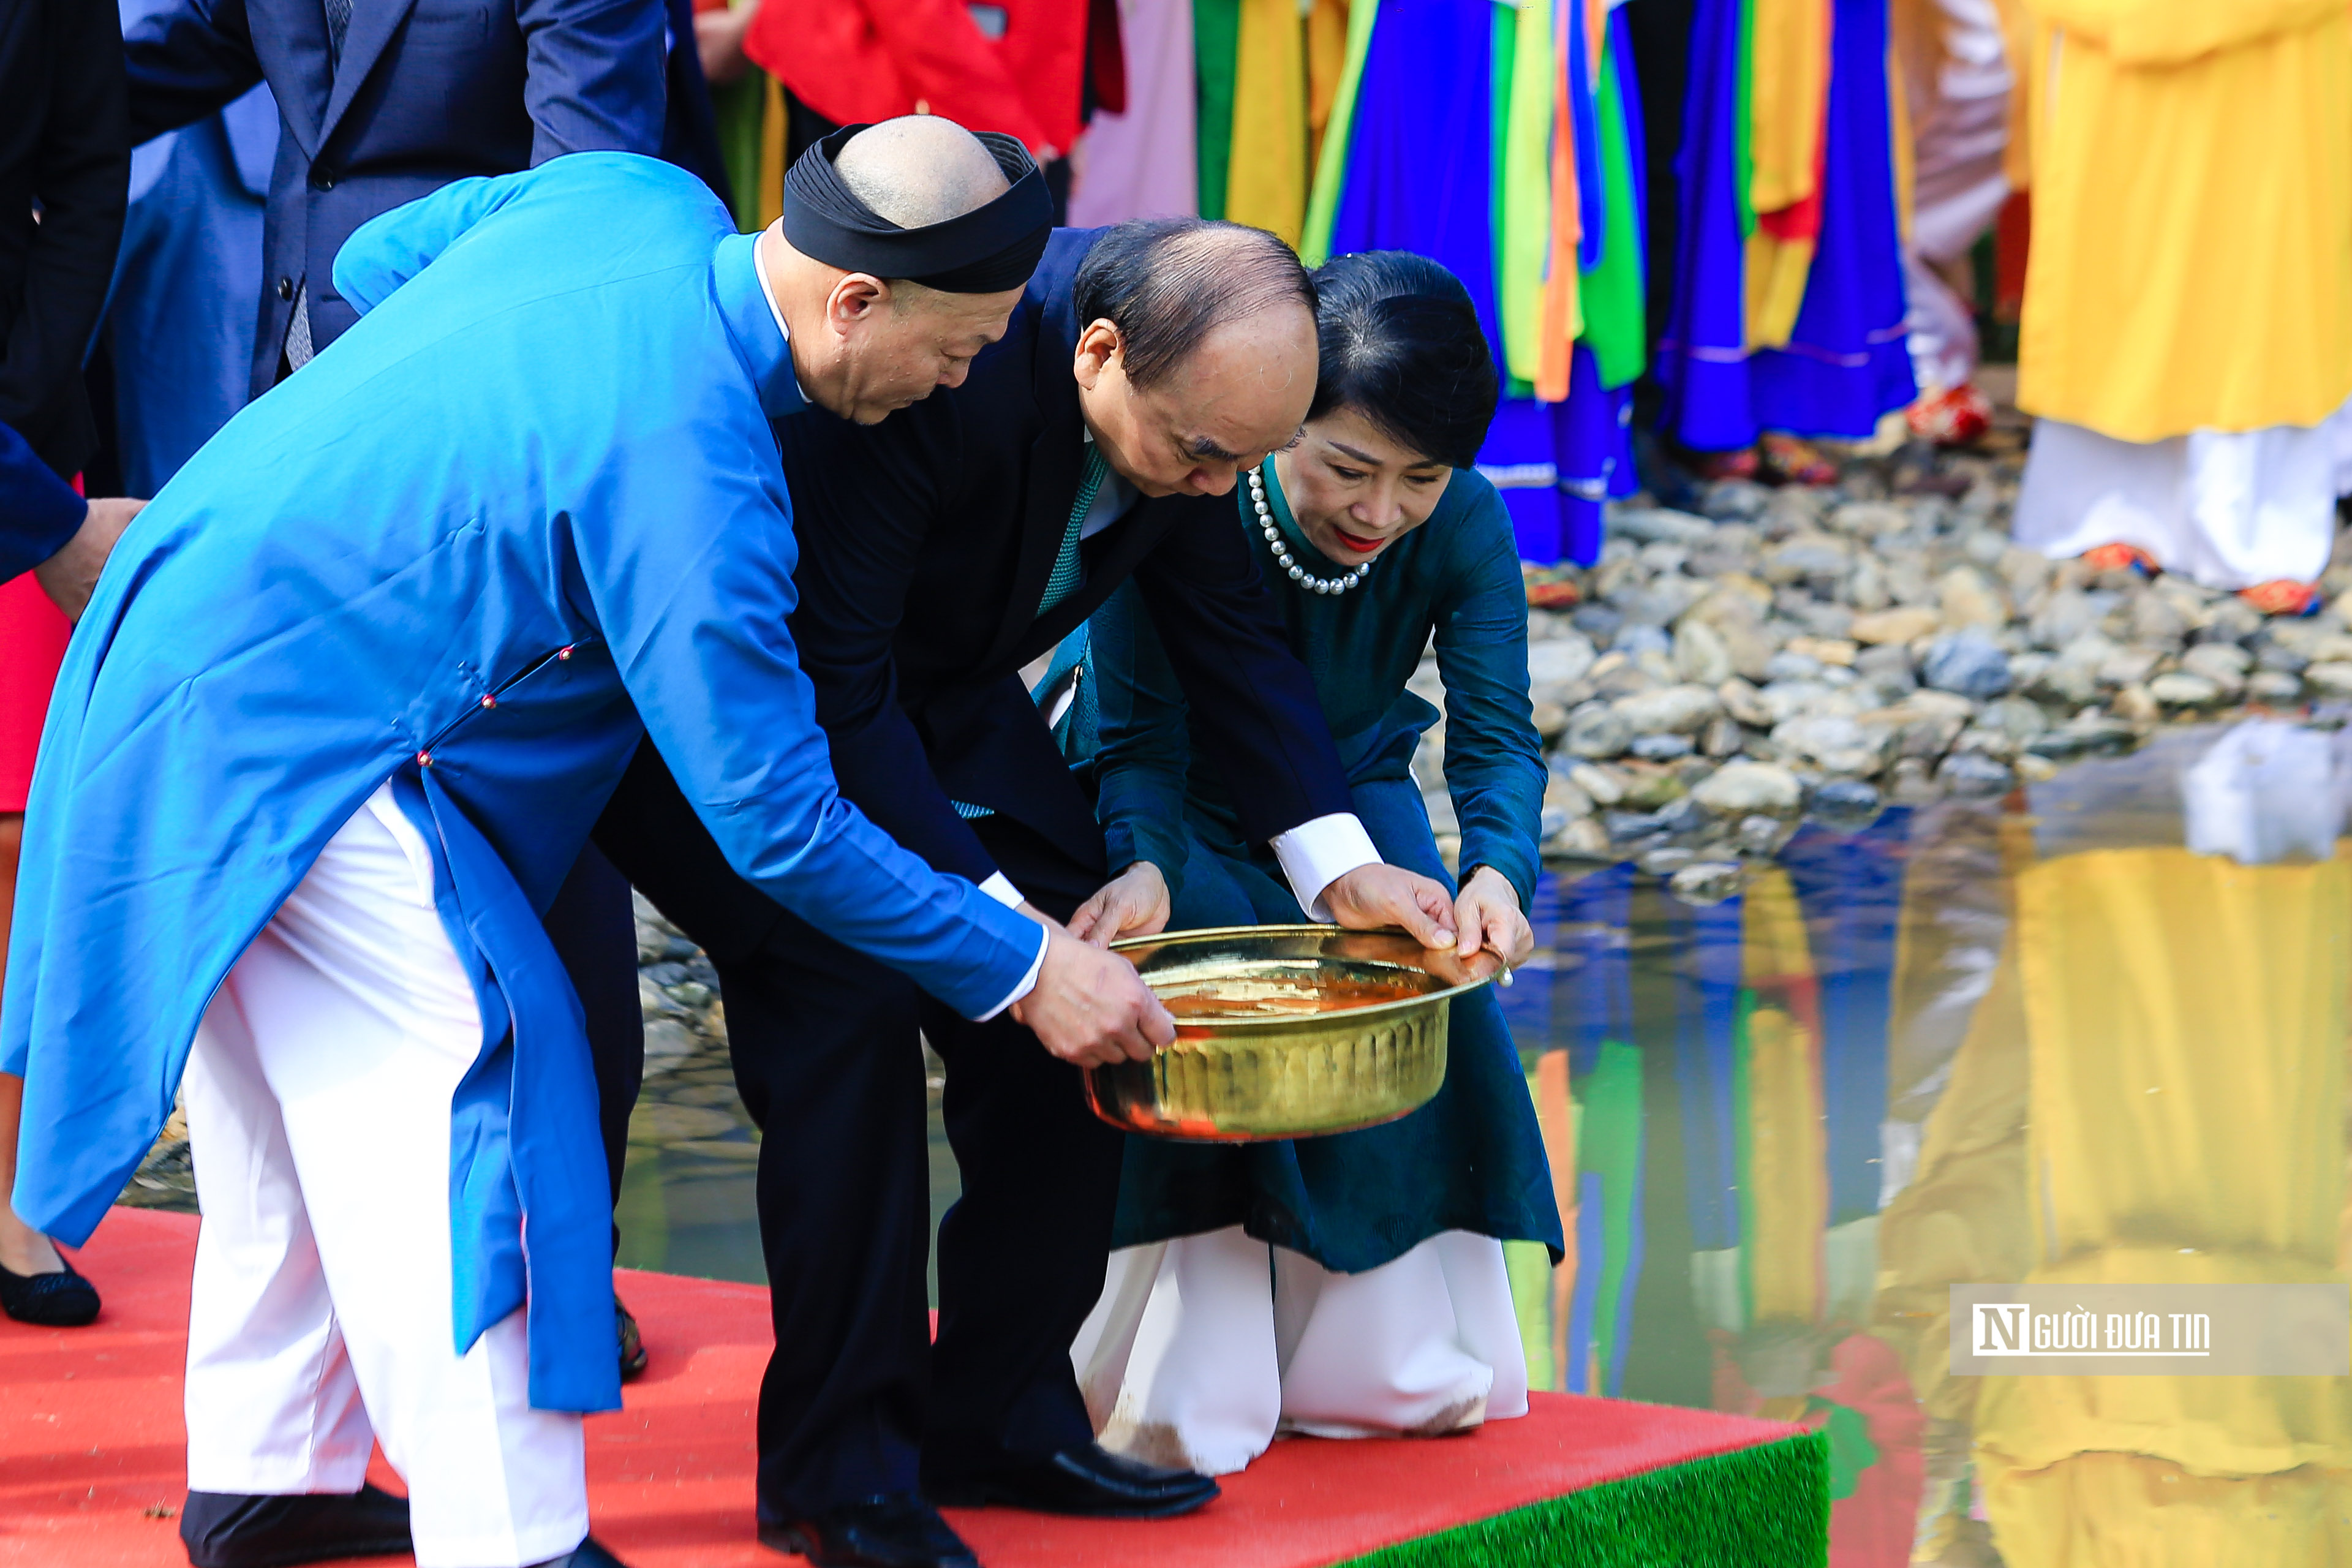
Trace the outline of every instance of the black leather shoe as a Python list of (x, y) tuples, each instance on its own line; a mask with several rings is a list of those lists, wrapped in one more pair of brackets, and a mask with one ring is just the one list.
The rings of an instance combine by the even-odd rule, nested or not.
[(194, 1568), (276, 1568), (348, 1557), (403, 1554), (411, 1552), (408, 1501), (369, 1485), (353, 1494), (243, 1495), (190, 1492), (181, 1516), (180, 1533)]
[(549, 1564), (545, 1568), (627, 1568), (621, 1561), (591, 1537), (585, 1540), (572, 1553)]
[(0, 1310), (12, 1320), (37, 1326), (77, 1327), (89, 1325), (100, 1312), (100, 1300), (92, 1284), (67, 1262), (61, 1272), (21, 1276), (0, 1266)]
[(1147, 1519), (1170, 1517), (1192, 1511), (1221, 1495), (1215, 1480), (1191, 1471), (1165, 1468), (1116, 1455), (1090, 1443), (1039, 1458), (1008, 1458), (986, 1471), (925, 1485), (925, 1494), (940, 1506), (1009, 1506), (1035, 1511), (1087, 1517)]
[(615, 1293), (614, 1303), (618, 1336), (619, 1374), (623, 1382), (633, 1380), (646, 1370), (648, 1359), (636, 1320)]
[(773, 1523), (763, 1518), (759, 1530), (761, 1542), (781, 1552), (797, 1553), (822, 1568), (980, 1568), (975, 1554), (929, 1503), (911, 1494), (877, 1497)]

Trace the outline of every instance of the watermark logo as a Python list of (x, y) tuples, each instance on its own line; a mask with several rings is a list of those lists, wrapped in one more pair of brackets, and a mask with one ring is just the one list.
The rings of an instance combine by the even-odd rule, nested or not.
[(2345, 1375), (2352, 1371), (2352, 1286), (2295, 1283), (2270, 1285), (2139, 1284), (1956, 1286), (1951, 1289), (1952, 1368), (1956, 1374)]
[(2018, 1357), (2089, 1355), (2128, 1357), (2209, 1356), (2211, 1352), (2211, 1318), (2208, 1312), (2095, 1312), (2081, 1306), (2061, 1312), (2037, 1311), (2026, 1302), (1978, 1302), (1972, 1306), (1974, 1351), (1977, 1355)]

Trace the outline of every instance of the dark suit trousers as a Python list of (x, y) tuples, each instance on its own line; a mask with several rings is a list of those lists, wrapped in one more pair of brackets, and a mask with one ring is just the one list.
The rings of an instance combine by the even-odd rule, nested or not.
[(636, 981), (636, 946), (629, 883), (593, 844), (584, 847), (541, 921), (583, 1003), (590, 1047), (599, 1092), (599, 1121), (614, 1202), (619, 1198), (630, 1118), (641, 1086), (644, 1055), (643, 1018)]
[[(975, 1025), (933, 1001), (903, 976), (835, 942), (743, 882), (729, 868), (649, 743), (641, 749), (598, 827), (598, 841), (629, 879), (709, 954), (721, 981), (737, 1080), (747, 1108), (763, 1131), (757, 1189), (777, 1342), (761, 1392), (759, 1501), (768, 1518), (964, 1477), (1007, 1455), (1042, 1455), (1093, 1438), (1067, 1350), (1102, 1289), (1122, 1146), (1119, 1135), (1090, 1115), (1077, 1069), (1055, 1060), (1009, 1016)], [(1006, 874), (1043, 910), (1064, 918), (1098, 885), (1098, 875), (1008, 818), (974, 824)], [(927, 1342), (929, 1174), (920, 1037), (946, 1061), (945, 1120), (964, 1186), (940, 1229), (940, 1339)]]

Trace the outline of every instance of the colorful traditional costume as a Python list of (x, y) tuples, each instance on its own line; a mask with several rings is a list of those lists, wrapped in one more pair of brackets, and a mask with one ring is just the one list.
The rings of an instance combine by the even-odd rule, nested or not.
[(2316, 579), (2329, 557), (2336, 497), (2352, 485), (2352, 16), (2332, 0), (2152, 0), (2125, 6), (2095, 0), (2035, 0), (2033, 53), (2029, 67), (2033, 229), (2020, 342), (2019, 405), (2041, 417), (2016, 512), (2017, 540), (2051, 556), (2074, 556), (2107, 542), (2139, 546), (2164, 566), (2218, 588)]

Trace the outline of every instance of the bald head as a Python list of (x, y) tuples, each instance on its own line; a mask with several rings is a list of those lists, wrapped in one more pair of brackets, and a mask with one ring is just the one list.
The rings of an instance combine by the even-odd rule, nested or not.
[(904, 228), (923, 227), (963, 216), (1003, 195), (1011, 186), (992, 153), (971, 133), (951, 121), (938, 116), (916, 115), (882, 121), (850, 138), (834, 160), (842, 183), (876, 215)]

